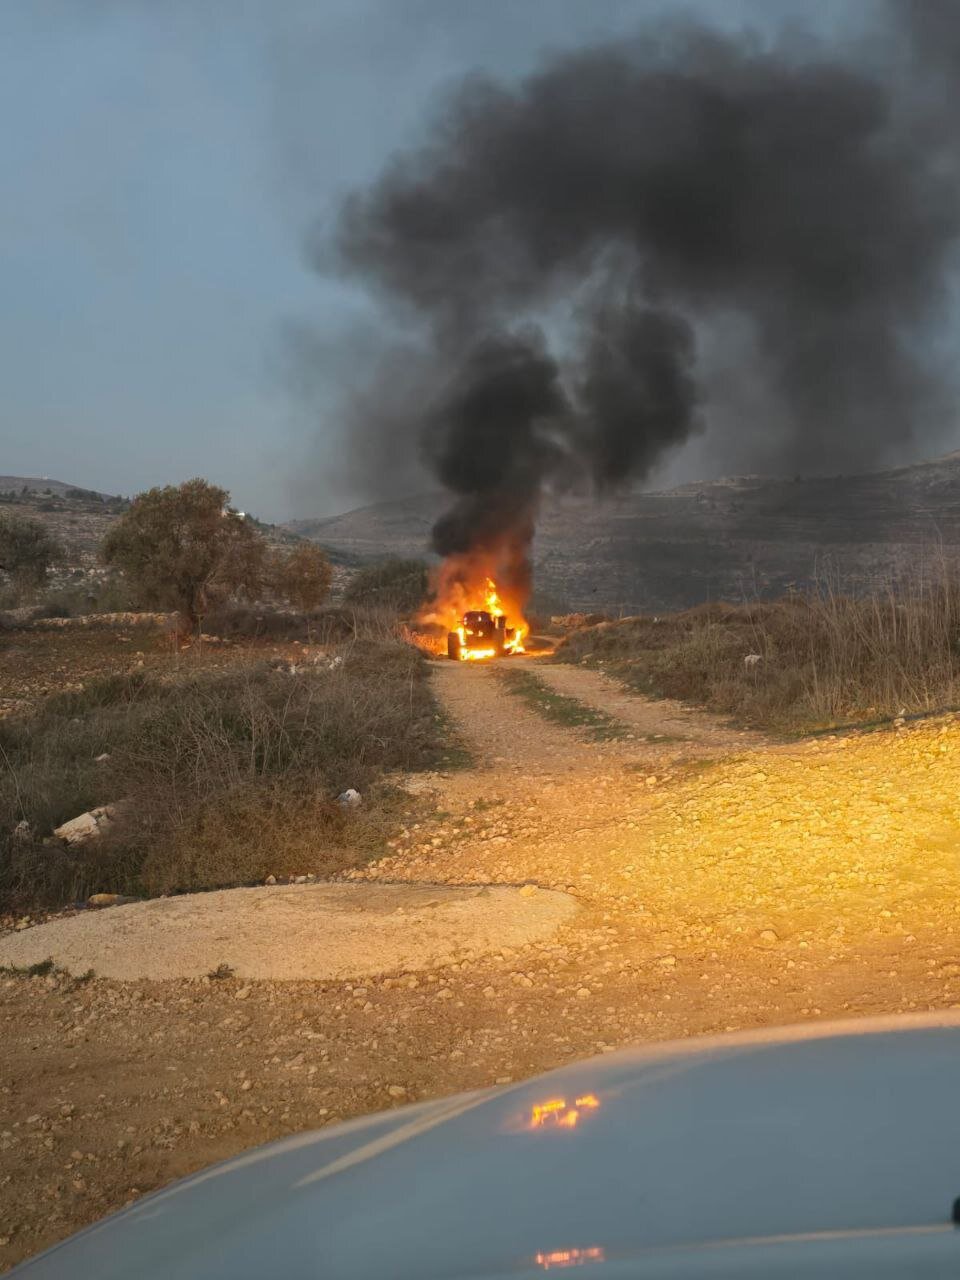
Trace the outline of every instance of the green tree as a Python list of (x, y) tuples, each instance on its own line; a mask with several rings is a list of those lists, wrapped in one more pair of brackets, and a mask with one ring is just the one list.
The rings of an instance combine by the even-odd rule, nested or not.
[(305, 612), (318, 607), (328, 595), (332, 579), (332, 567), (328, 558), (320, 546), (305, 541), (288, 552), (278, 554), (273, 560), (270, 567), (270, 580), (276, 593), (295, 607)]
[(146, 605), (178, 611), (183, 630), (198, 628), (210, 607), (234, 594), (254, 596), (263, 584), (265, 542), (240, 514), (230, 508), (228, 492), (198, 477), (178, 486), (157, 487), (137, 496), (108, 532), (100, 549), (103, 562), (123, 571)]
[(0, 515), (0, 571), (4, 572), (18, 592), (40, 587), (45, 583), (48, 570), (62, 555), (61, 547), (40, 522), (21, 516), (5, 513)]
[(428, 570), (426, 565), (418, 560), (392, 558), (357, 571), (348, 584), (344, 597), (346, 603), (367, 607), (386, 607), (402, 613), (415, 611), (424, 602), (428, 584)]

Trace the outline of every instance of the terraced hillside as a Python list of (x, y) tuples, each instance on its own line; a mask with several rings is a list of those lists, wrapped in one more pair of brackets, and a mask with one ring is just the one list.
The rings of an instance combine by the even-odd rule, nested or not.
[[(537, 588), (548, 598), (571, 608), (640, 611), (682, 608), (707, 600), (775, 596), (828, 574), (837, 576), (846, 588), (859, 589), (912, 575), (941, 548), (948, 552), (960, 548), (960, 455), (959, 451), (936, 461), (863, 475), (785, 479), (739, 477), (656, 492), (626, 494), (602, 505), (584, 497), (554, 497), (544, 503), (535, 550)], [(292, 521), (290, 529), (357, 557), (424, 555), (431, 525), (446, 500), (440, 492), (376, 504), (328, 519)]]

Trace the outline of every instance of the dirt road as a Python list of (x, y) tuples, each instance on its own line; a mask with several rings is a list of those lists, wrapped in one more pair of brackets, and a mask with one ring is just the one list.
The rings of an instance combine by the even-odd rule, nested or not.
[(438, 816), (408, 826), (385, 859), (351, 874), (354, 879), (462, 884), (535, 884), (572, 892), (581, 906), (577, 916), (546, 942), (491, 954), (463, 953), (431, 973), (395, 973), (362, 982), (79, 982), (63, 977), (0, 977), (0, 1264), (7, 1265), (173, 1177), (270, 1138), (386, 1106), (517, 1078), (636, 1040), (837, 1016), (954, 1006), (960, 1001), (960, 789), (957, 785), (960, 722), (928, 721), (896, 732), (780, 747), (677, 707), (632, 698), (590, 671), (529, 664), (548, 685), (612, 713), (635, 732), (607, 742), (550, 722), (504, 686), (495, 668), (437, 663), (437, 691), (472, 748), (478, 767), (410, 782), (413, 790), (436, 792)]

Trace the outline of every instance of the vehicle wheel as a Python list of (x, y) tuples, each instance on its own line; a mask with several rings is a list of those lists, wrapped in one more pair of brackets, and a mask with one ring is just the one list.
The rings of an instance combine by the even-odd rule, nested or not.
[(447, 649), (449, 659), (459, 660), (461, 651), (461, 643), (459, 635), (455, 633), (448, 633)]

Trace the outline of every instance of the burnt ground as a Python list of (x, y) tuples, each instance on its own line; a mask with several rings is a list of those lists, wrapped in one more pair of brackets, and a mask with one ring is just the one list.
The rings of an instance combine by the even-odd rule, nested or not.
[[(81, 981), (62, 975), (0, 977), (0, 1265), (8, 1265), (171, 1179), (262, 1141), (381, 1108), (518, 1078), (635, 1041), (834, 1017), (954, 1006), (960, 1003), (959, 721), (952, 717), (873, 735), (774, 745), (673, 706), (625, 695), (591, 671), (530, 664), (546, 683), (616, 715), (627, 731), (612, 740), (593, 742), (586, 731), (549, 722), (502, 683), (496, 668), (436, 663), (437, 691), (474, 751), (475, 768), (411, 780), (413, 816), (386, 858), (351, 874), (361, 880), (536, 885), (566, 889), (581, 903), (579, 915), (548, 942), (488, 954), (454, 953), (433, 971), (333, 982), (239, 982), (235, 979), (158, 982)], [(437, 812), (424, 820), (423, 792), (433, 793)]]

